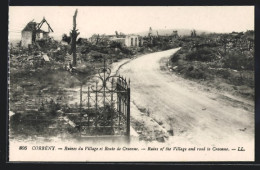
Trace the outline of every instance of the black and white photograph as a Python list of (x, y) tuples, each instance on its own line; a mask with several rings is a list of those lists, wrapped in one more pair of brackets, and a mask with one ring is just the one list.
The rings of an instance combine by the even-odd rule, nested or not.
[(14, 162), (18, 161), (57, 162), (128, 162), (166, 161), (170, 162), (205, 161), (255, 161), (255, 64), (254, 60), (255, 44), (254, 6), (9, 6), (8, 40), (9, 60), (8, 88), (9, 92), (9, 161)]

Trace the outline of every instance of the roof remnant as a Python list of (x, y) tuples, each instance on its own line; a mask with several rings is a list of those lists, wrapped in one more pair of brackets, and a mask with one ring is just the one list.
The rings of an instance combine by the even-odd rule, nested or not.
[(36, 29), (36, 27), (37, 23), (32, 21), (30, 21), (25, 27), (22, 31), (35, 31)]
[(42, 26), (45, 22), (48, 26), (48, 32), (54, 32), (52, 28), (51, 28), (49, 24), (44, 17), (43, 17), (42, 21), (39, 23), (34, 22), (33, 20), (28, 23), (22, 31), (26, 31), (39, 32), (47, 32), (42, 30), (41, 29)]

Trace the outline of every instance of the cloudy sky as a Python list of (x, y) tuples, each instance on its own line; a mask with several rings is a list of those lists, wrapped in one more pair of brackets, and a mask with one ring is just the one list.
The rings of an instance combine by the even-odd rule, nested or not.
[(166, 6), (154, 7), (145, 6), (141, 7), (80, 7), (72, 6), (74, 7), (64, 7), (56, 6), (50, 7), (46, 6), (38, 7), (9, 7), (9, 39), (20, 38), (21, 34), (21, 30), (25, 27), (28, 22), (34, 19), (35, 22), (40, 22), (44, 16), (54, 30), (53, 37), (60, 37), (64, 32), (68, 34), (72, 27), (72, 18), (76, 9), (78, 9), (77, 24), (81, 37), (90, 37), (93, 33), (106, 34), (114, 34), (115, 31), (127, 33), (125, 34), (147, 31), (151, 26), (153, 30), (160, 29), (192, 29), (215, 32), (227, 32), (253, 30), (254, 28), (254, 6), (228, 6), (194, 7), (169, 7)]

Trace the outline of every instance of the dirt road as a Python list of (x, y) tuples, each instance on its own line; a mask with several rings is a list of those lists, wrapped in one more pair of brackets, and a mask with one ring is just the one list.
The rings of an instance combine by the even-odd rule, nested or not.
[[(120, 75), (131, 79), (131, 111), (135, 111), (138, 108), (144, 108), (149, 115), (142, 118), (145, 119), (150, 119), (158, 124), (158, 126), (166, 131), (173, 130), (173, 135), (169, 137), (168, 142), (186, 144), (218, 146), (224, 144), (226, 146), (230, 145), (237, 146), (237, 144), (247, 145), (250, 147), (254, 147), (254, 106), (253, 102), (243, 100), (227, 95), (219, 94), (212, 90), (173, 74), (166, 70), (160, 69), (165, 65), (165, 61), (174, 53), (179, 49), (173, 49), (171, 50), (144, 55), (129, 62), (122, 66), (119, 71)], [(137, 113), (131, 113), (134, 121)], [(149, 132), (153, 133), (154, 127), (150, 127)], [(140, 124), (144, 124), (149, 121), (143, 120)], [(208, 91), (202, 90), (206, 88)]]

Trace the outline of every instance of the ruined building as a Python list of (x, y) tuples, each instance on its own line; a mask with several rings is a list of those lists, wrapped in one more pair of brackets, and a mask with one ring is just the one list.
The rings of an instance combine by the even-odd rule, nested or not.
[(127, 35), (126, 35), (122, 33), (118, 34), (117, 30), (115, 33), (115, 35), (101, 35), (101, 36), (96, 34), (92, 35), (93, 36), (89, 38), (89, 41), (94, 44), (97, 44), (97, 42), (107, 41), (109, 43), (113, 41), (116, 42), (120, 43), (124, 46), (129, 47), (141, 47), (143, 44), (143, 38), (141, 36), (133, 34)]
[(115, 36), (110, 38), (110, 41), (115, 41), (121, 43), (121, 44), (126, 46), (127, 47), (141, 47), (143, 44), (143, 40), (141, 36), (132, 34), (130, 35), (126, 35), (122, 36), (119, 38), (118, 38)]
[(141, 36), (135, 35), (127, 35), (125, 39), (125, 45), (128, 47), (139, 47), (143, 45), (143, 41)]
[[(47, 21), (46, 21), (44, 17), (40, 23), (33, 22), (35, 21), (30, 21), (25, 27), (22, 31), (22, 35), (21, 42), (22, 47), (28, 48), (28, 46), (38, 41), (43, 40), (48, 40), (50, 38), (49, 35), (50, 32), (53, 32), (52, 28), (50, 26)], [(47, 30), (45, 30), (41, 29), (44, 24), (46, 24), (47, 28)]]
[(154, 39), (152, 28), (150, 26), (149, 30), (148, 35), (149, 40), (147, 41), (151, 44), (153, 44), (153, 37)]
[(173, 30), (172, 34), (171, 35), (172, 38), (178, 38), (179, 37), (178, 32), (177, 30)]
[(153, 32), (151, 27), (149, 28), (148, 37), (149, 37), (153, 36)]

